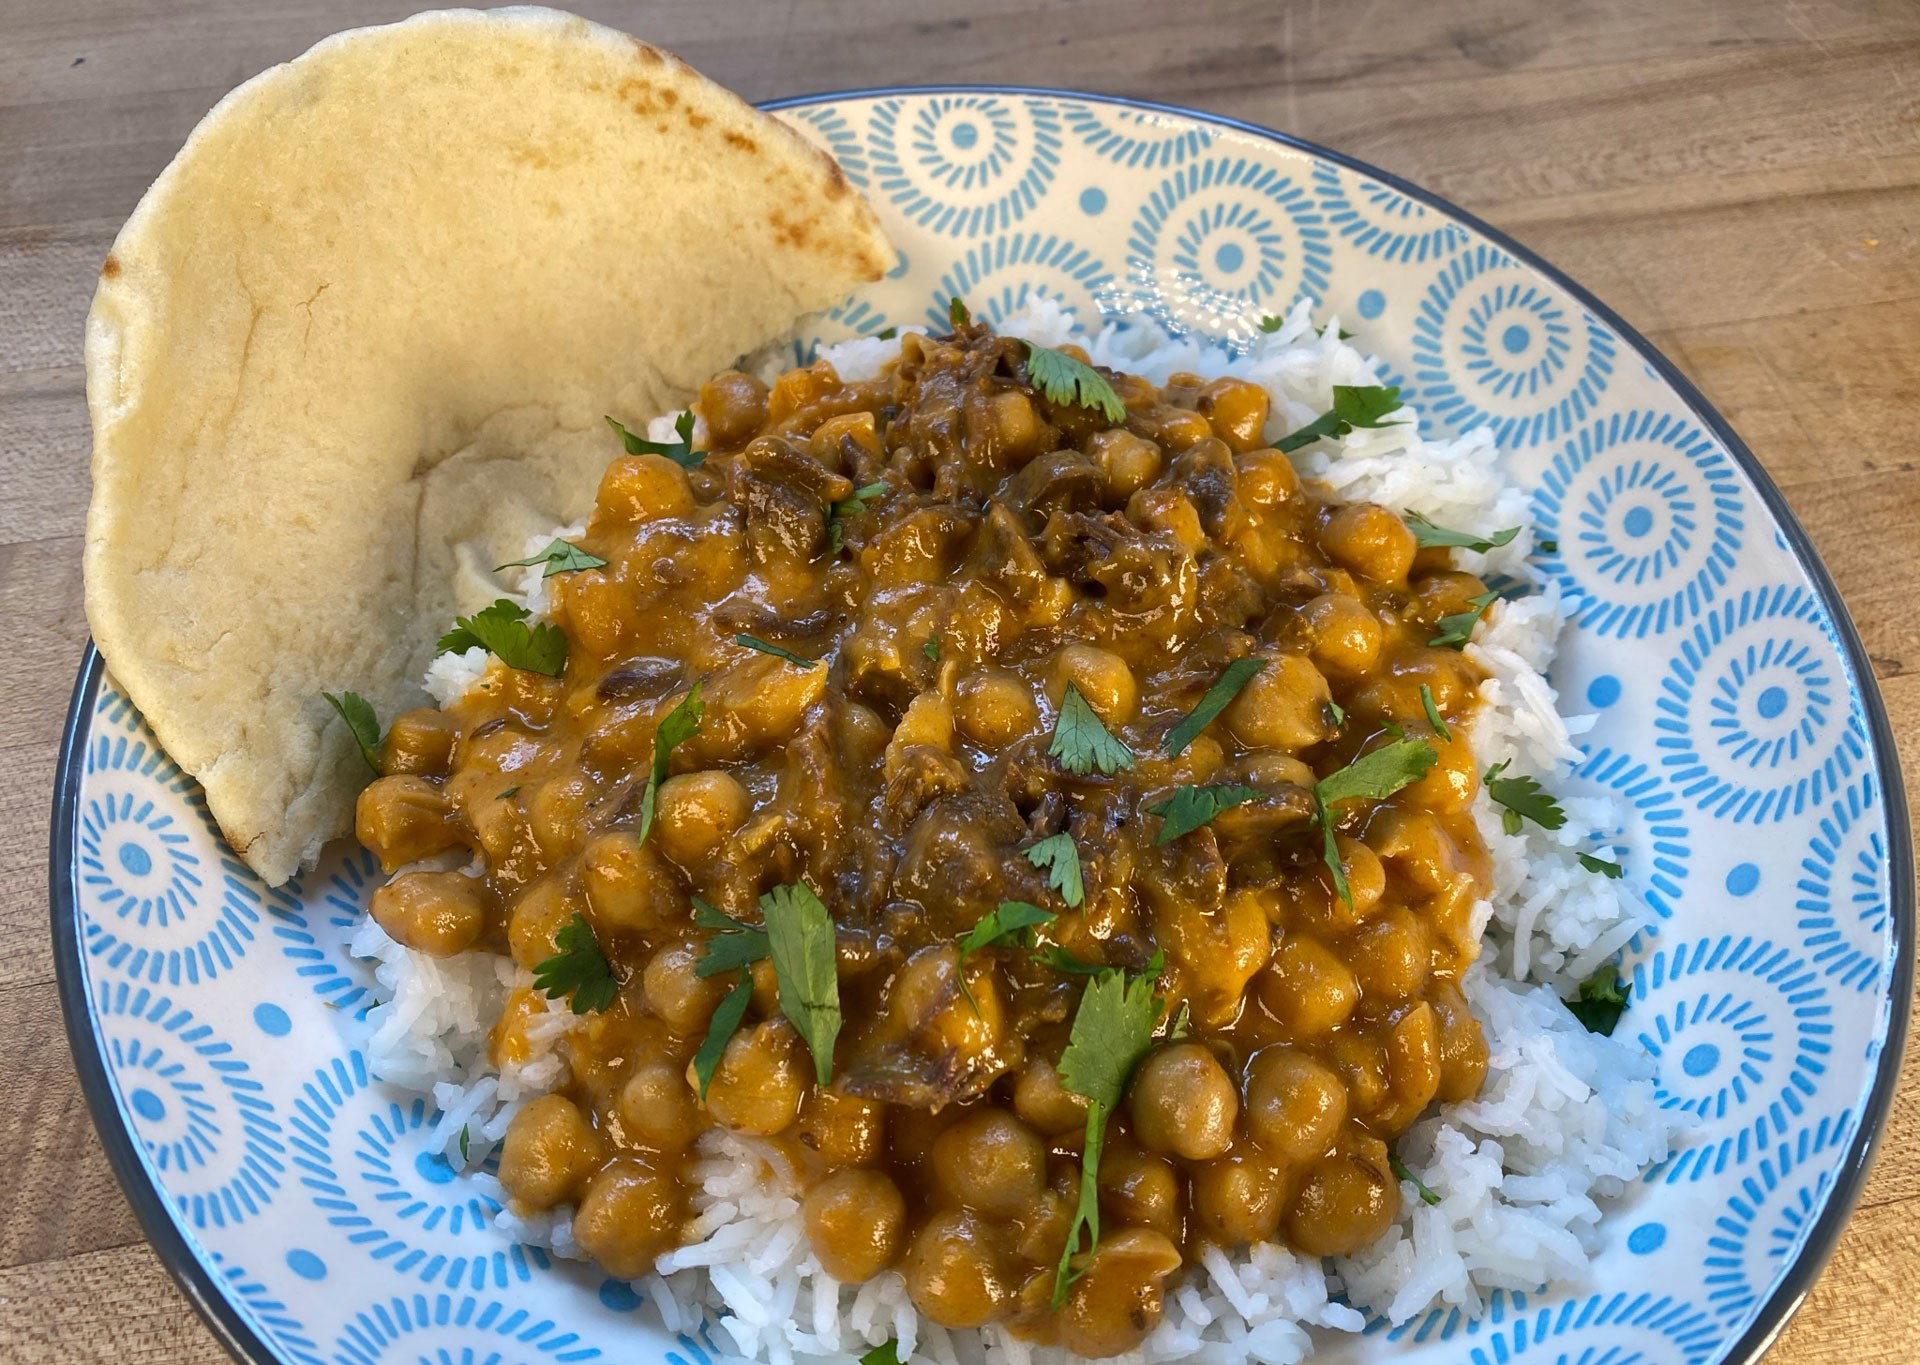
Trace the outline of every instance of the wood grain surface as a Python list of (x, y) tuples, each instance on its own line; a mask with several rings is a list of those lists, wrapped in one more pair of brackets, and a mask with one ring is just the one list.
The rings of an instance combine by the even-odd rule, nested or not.
[[(1226, 0), (976, 0), (962, 7), (915, 0), (666, 0), (644, 5), (587, 1), (580, 9), (670, 48), (751, 99), (869, 85), (953, 81), (1048, 84), (1183, 103), (1306, 136), (1399, 173), (1510, 232), (1596, 292), (1687, 370), (1768, 466), (1826, 559), (1864, 636), (1905, 753), (1920, 752), (1920, 6), (1908, 0), (1383, 0), (1289, 4)], [(79, 354), (82, 324), (98, 266), (117, 227), (201, 115), (232, 86), (337, 29), (404, 16), (405, 0), (0, 0), (0, 615), (9, 659), (0, 724), (0, 1360), (141, 1362), (219, 1360), (220, 1349), (168, 1283), (113, 1183), (75, 1080), (59, 1020), (48, 931), (46, 850), (56, 741), (85, 636), (78, 569), (90, 447)], [(1788, 1365), (1920, 1361), (1920, 1068), (1910, 1060), (1879, 1161), (1837, 1255), (1769, 1359)]]

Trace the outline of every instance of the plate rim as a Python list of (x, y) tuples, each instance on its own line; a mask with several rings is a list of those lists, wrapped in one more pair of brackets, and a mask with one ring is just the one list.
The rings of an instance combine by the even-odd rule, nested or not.
[[(1890, 931), (1893, 949), (1885, 1006), (1885, 1034), (1854, 1137), (1837, 1169), (1834, 1188), (1792, 1263), (1740, 1337), (1721, 1352), (1719, 1365), (1756, 1365), (1791, 1319), (1828, 1263), (1863, 1190), (1890, 1115), (1906, 1044), (1915, 968), (1915, 888), (1912, 835), (1897, 747), (1870, 658), (1831, 574), (1769, 472), (1712, 404), (1664, 354), (1600, 299), (1525, 245), (1450, 201), (1372, 164), (1297, 136), (1226, 115), (1130, 96), (1019, 84), (936, 83), (888, 85), (806, 93), (757, 103), (767, 113), (826, 103), (939, 94), (1012, 95), (1104, 104), (1188, 119), (1259, 138), (1375, 180), (1469, 229), (1556, 285), (1614, 331), (1722, 444), (1751, 483), (1828, 614), (1863, 705), (1886, 824)], [(249, 1323), (176, 1219), (153, 1179), (129, 1127), (124, 1124), (93, 1016), (81, 943), (74, 848), (78, 795), (86, 748), (85, 727), (104, 675), (104, 660), (89, 636), (66, 715), (57, 756), (49, 850), (49, 898), (56, 984), (69, 1048), (86, 1105), (117, 1183), (168, 1276), (228, 1353), (243, 1365), (276, 1365), (284, 1358)]]

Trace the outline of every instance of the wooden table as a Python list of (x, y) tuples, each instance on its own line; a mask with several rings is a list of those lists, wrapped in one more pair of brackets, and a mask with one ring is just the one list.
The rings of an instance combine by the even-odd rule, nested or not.
[[(981, 0), (964, 8), (911, 0), (662, 0), (648, 5), (587, 2), (581, 9), (671, 48), (750, 99), (850, 87), (949, 80), (1060, 85), (1193, 105), (1303, 135), (1402, 174), (1507, 230), (1591, 288), (1681, 364), (1765, 461), (1827, 559), (1865, 639), (1905, 751), (1920, 752), (1920, 6), (1898, 0), (1411, 0), (1407, 3)], [(219, 1360), (218, 1348), (165, 1278), (112, 1180), (74, 1078), (58, 1012), (47, 926), (48, 800), (63, 712), (86, 633), (78, 568), (90, 442), (78, 348), (96, 270), (117, 227), (196, 121), (230, 87), (336, 29), (404, 16), (407, 0), (189, 0), (8, 0), (0, 9), (0, 605), (9, 665), (0, 743), (0, 1137), (0, 1358), (66, 1362)], [(1835, 1259), (1775, 1352), (1782, 1365), (1920, 1360), (1920, 1064), (1910, 1061), (1880, 1161)]]

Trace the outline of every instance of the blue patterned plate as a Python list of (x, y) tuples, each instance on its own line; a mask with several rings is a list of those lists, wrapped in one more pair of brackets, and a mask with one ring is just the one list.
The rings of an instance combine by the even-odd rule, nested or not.
[[(1854, 1202), (1895, 1081), (1913, 965), (1913, 876), (1895, 752), (1862, 647), (1823, 568), (1758, 463), (1674, 368), (1602, 305), (1495, 231), (1393, 177), (1268, 131), (1188, 112), (1053, 91), (950, 89), (827, 96), (775, 106), (836, 156), (884, 217), (904, 255), (891, 276), (837, 310), (805, 344), (944, 318), (950, 294), (995, 319), (1036, 295), (1236, 342), (1301, 296), (1344, 320), (1439, 432), (1488, 425), (1513, 456), (1552, 575), (1578, 611), (1555, 683), (1599, 713), (1580, 772), (1628, 805), (1627, 862), (1654, 918), (1628, 954), (1635, 1000), (1623, 1026), (1656, 1060), (1661, 1101), (1698, 1117), (1700, 1135), (1613, 1215), (1592, 1283), (1542, 1296), (1501, 1296), (1480, 1323), (1438, 1313), (1334, 1347), (1322, 1359), (1702, 1365), (1757, 1357), (1807, 1290)], [(106, 1151), (174, 1279), (236, 1355), (251, 1361), (706, 1361), (712, 1343), (645, 1328), (632, 1290), (512, 1244), (490, 1227), (491, 1203), (422, 1147), (426, 1105), (370, 1082), (361, 1050), (373, 981), (343, 948), (375, 876), (365, 854), (337, 846), (314, 873), (276, 892), (259, 885), (223, 848), (202, 801), (91, 655), (78, 683), (58, 781), (52, 854), (53, 923), (71, 1043)]]

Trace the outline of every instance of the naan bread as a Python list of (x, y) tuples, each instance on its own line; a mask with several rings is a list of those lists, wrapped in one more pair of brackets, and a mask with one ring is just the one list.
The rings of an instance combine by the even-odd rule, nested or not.
[(269, 883), (281, 884), (349, 826), (362, 760), (320, 693), (352, 688), (371, 700), (383, 721), (425, 700), (417, 682), (451, 616), (491, 600), (485, 569), (520, 555), (526, 536), (582, 516), (617, 445), (602, 415), (636, 423), (682, 403), (702, 379), (888, 268), (895, 257), (872, 213), (829, 158), (665, 52), (565, 13), (524, 8), (428, 13), (392, 26), (344, 32), (238, 88), (209, 114), (139, 204), (108, 255), (85, 331), (94, 479), (85, 555), (87, 617), (108, 664), (175, 761), (202, 782), (211, 811), (240, 857)]

